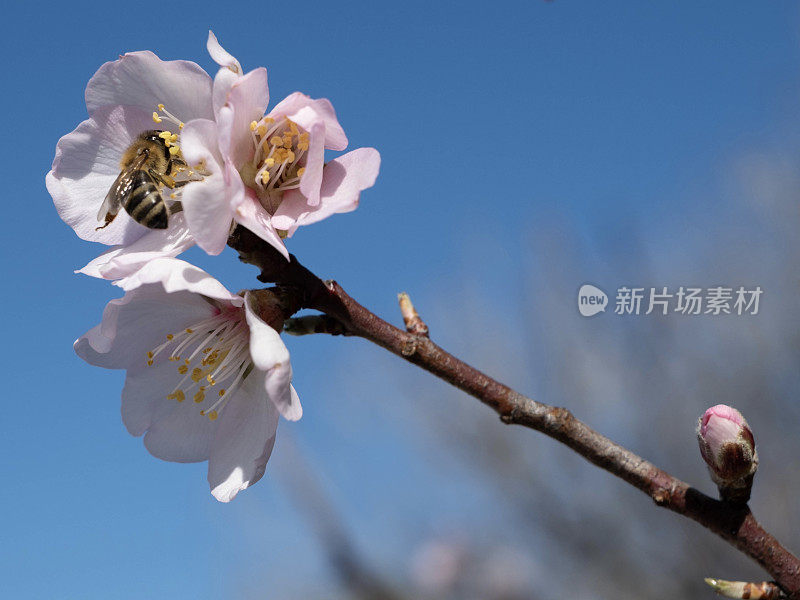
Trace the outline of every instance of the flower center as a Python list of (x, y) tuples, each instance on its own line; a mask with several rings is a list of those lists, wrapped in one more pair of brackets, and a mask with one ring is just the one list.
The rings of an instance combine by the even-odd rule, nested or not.
[[(167, 360), (178, 364), (177, 371), (183, 378), (165, 398), (182, 402), (191, 395), (195, 403), (203, 406), (200, 413), (215, 421), (230, 397), (253, 368), (249, 350), (249, 329), (245, 321), (243, 308), (224, 308), (217, 309), (214, 315), (166, 337), (166, 341), (146, 354), (147, 365), (152, 367), (159, 356), (168, 352)], [(218, 390), (215, 395), (211, 390)]]
[(243, 178), (251, 180), (246, 183), (255, 190), (264, 208), (272, 215), (278, 209), (284, 191), (299, 188), (301, 178), (305, 170), (305, 154), (309, 147), (309, 134), (288, 118), (284, 118), (278, 121), (266, 116), (259, 121), (253, 121), (250, 125), (251, 135), (255, 150), (251, 164), (242, 169)]

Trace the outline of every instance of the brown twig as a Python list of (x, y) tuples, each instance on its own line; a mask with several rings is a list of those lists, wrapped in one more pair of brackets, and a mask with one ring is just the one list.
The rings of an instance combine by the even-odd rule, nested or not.
[(323, 282), (297, 262), (293, 255), (288, 262), (273, 248), (248, 231), (238, 226), (228, 243), (238, 251), (241, 259), (262, 269), (258, 279), (296, 289), (293, 296), (300, 299), (300, 307), (318, 310), (338, 320), (353, 334), (373, 342), (459, 388), (493, 409), (505, 423), (524, 426), (543, 433), (569, 447), (594, 464), (622, 479), (651, 497), (656, 504), (695, 521), (729, 542), (761, 565), (774, 579), (790, 599), (800, 600), (800, 561), (760, 526), (748, 506), (719, 501), (707, 496), (597, 432), (573, 416), (569, 410), (540, 403), (524, 396), (451, 355), (425, 336), (402, 330), (386, 322), (355, 301), (334, 281)]

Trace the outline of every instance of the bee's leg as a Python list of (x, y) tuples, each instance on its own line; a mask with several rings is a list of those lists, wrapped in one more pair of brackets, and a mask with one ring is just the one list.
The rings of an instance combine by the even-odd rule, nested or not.
[(175, 181), (170, 175), (162, 174), (150, 168), (149, 172), (150, 176), (156, 181), (168, 187), (173, 188), (175, 187)]
[(167, 168), (167, 174), (174, 175), (188, 167), (187, 163), (181, 158), (174, 157), (170, 159), (168, 170)]
[(101, 226), (95, 228), (95, 232), (96, 231), (103, 229), (112, 223), (116, 216), (116, 213), (113, 214), (109, 212), (105, 216), (105, 223)]
[(175, 214), (179, 212), (182, 212), (182, 203), (179, 201), (175, 201), (170, 204), (168, 208), (170, 215)]

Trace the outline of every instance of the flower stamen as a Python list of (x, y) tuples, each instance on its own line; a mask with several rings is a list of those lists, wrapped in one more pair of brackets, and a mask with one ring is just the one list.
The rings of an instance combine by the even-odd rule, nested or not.
[(263, 207), (273, 214), (280, 204), (285, 191), (299, 188), (301, 179), (305, 171), (304, 158), (309, 147), (310, 139), (309, 133), (301, 129), (299, 125), (287, 117), (277, 120), (270, 117), (264, 117), (259, 121), (251, 121), (250, 126), (251, 136), (254, 146), (252, 166), (247, 170), (246, 182), (257, 194)]
[[(210, 387), (221, 386), (211, 406), (202, 409), (200, 413), (213, 421), (217, 418), (233, 392), (254, 368), (249, 352), (249, 329), (244, 320), (243, 308), (231, 308), (219, 311), (212, 316), (166, 336), (166, 341), (146, 354), (147, 365), (153, 366), (158, 357), (168, 349), (172, 349), (166, 360), (180, 363), (176, 371), (183, 377), (165, 398), (182, 403), (190, 393), (194, 403), (201, 405), (208, 403), (207, 393)], [(188, 358), (181, 358), (183, 354), (188, 354)]]

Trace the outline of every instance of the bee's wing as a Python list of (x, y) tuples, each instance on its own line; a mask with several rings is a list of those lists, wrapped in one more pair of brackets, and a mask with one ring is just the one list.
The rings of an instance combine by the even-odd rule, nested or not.
[(148, 156), (146, 152), (137, 156), (129, 166), (122, 170), (110, 188), (98, 212), (97, 220), (109, 222), (108, 216), (114, 217), (119, 211), (120, 207), (125, 199), (129, 196), (133, 189), (134, 175), (139, 171), (146, 161)]

